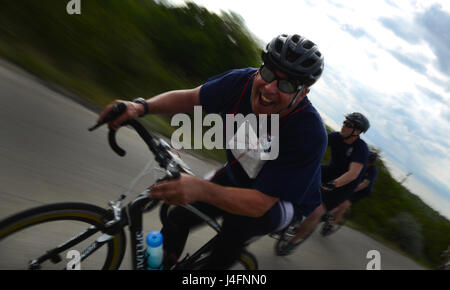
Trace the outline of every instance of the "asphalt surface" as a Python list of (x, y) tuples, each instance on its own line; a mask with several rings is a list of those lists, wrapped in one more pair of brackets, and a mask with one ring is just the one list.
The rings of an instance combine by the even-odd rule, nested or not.
[[(148, 163), (153, 162), (150, 168), (154, 167), (152, 156), (137, 134), (125, 127), (118, 132), (118, 142), (129, 153), (124, 157), (119, 157), (109, 149), (106, 137), (107, 131), (104, 127), (91, 133), (86, 129), (95, 123), (97, 114), (61, 94), (46, 87), (35, 78), (12, 66), (0, 62), (0, 219), (17, 212), (32, 207), (45, 204), (69, 201), (91, 203), (106, 208), (108, 200), (114, 200), (121, 194), (127, 192), (131, 183)], [(379, 250), (381, 257), (381, 269), (424, 269), (420, 265), (359, 232), (344, 226), (340, 231), (326, 238), (320, 236), (317, 231), (292, 255), (285, 257), (274, 256), (275, 239), (265, 236), (250, 245), (249, 250), (257, 256), (260, 269), (273, 270), (287, 269), (291, 270), (306, 269), (365, 269), (371, 259), (366, 258), (369, 250)], [(220, 165), (182, 153), (183, 158), (199, 177)], [(205, 229), (191, 233), (185, 252), (192, 252), (213, 235), (213, 230)], [(160, 230), (160, 225), (156, 210), (146, 215), (144, 225), (145, 231)], [(156, 179), (157, 173), (147, 175), (137, 183), (129, 198), (142, 191)], [(131, 269), (128, 252), (120, 269)], [(6, 260), (6, 256), (2, 257), (0, 248), (0, 260)]]

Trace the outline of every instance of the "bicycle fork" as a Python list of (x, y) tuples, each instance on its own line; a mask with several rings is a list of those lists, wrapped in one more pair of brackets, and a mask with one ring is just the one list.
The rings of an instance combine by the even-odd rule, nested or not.
[[(85, 231), (81, 233), (77, 236), (49, 251), (42, 256), (29, 262), (29, 270), (37, 270), (41, 268), (41, 264), (46, 261), (50, 259), (52, 263), (56, 264), (62, 261), (60, 253), (69, 249), (74, 246), (93, 235), (99, 231), (98, 227), (92, 226)], [(107, 234), (104, 234), (82, 252), (79, 259), (76, 264), (80, 263), (100, 248), (104, 244), (114, 237)]]

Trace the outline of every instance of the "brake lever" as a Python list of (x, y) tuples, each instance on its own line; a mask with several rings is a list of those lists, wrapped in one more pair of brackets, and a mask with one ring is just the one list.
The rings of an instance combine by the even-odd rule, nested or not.
[(181, 175), (179, 171), (173, 171), (167, 170), (167, 172), (165, 176), (161, 178), (157, 179), (156, 183), (158, 183), (171, 180), (178, 179), (180, 176)]

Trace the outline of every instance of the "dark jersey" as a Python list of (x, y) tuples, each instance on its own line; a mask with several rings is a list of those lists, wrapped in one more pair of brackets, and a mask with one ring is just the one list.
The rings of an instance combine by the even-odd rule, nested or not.
[(345, 186), (346, 188), (350, 189), (354, 189), (362, 180), (367, 164), (368, 156), (369, 152), (367, 144), (363, 140), (359, 138), (351, 144), (345, 144), (342, 136), (337, 132), (332, 132), (328, 134), (328, 145), (331, 149), (331, 160), (327, 167), (329, 171), (329, 175), (332, 180), (342, 175), (349, 170), (350, 163), (355, 162), (362, 163), (364, 166), (357, 178)]
[(363, 176), (362, 181), (366, 179), (369, 180), (370, 184), (365, 188), (359, 191), (353, 193), (349, 200), (353, 203), (354, 203), (370, 195), (373, 190), (373, 188), (376, 178), (378, 174), (378, 170), (377, 170), (376, 166), (371, 166), (369, 167), (368, 167)]
[[(306, 207), (305, 211), (310, 212), (321, 203), (320, 193), (321, 175), (320, 164), (326, 148), (327, 140), (326, 132), (321, 118), (306, 96), (297, 108), (303, 108), (285, 120), (280, 118), (279, 137), (279, 153), (276, 159), (265, 162), (254, 176), (250, 174), (242, 160), (238, 160), (231, 150), (227, 149), (227, 163), (226, 172), (237, 187), (257, 189), (265, 194)], [(216, 113), (221, 115), (224, 122), (224, 136), (226, 131), (226, 114), (236, 113), (246, 115), (252, 113), (251, 100), (252, 85), (257, 69), (253, 68), (232, 70), (209, 79), (202, 87), (200, 91), (200, 101), (203, 108), (207, 113)]]

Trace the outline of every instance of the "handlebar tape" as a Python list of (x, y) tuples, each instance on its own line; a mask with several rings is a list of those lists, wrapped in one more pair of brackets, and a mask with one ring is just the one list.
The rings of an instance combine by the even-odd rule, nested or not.
[[(147, 145), (152, 152), (156, 155), (159, 155), (157, 149), (157, 144), (152, 136), (138, 121), (134, 120), (129, 120), (121, 124), (124, 126), (129, 125), (135, 129), (135, 130)], [(112, 129), (109, 130), (108, 138), (109, 144), (113, 151), (117, 153), (120, 156), (125, 156), (126, 152), (122, 148), (118, 146), (116, 139), (116, 131)]]
[(125, 103), (117, 103), (119, 104), (115, 104), (112, 109), (103, 119), (103, 120), (87, 130), (92, 131), (96, 129), (102, 125), (111, 121), (115, 119), (125, 112), (126, 111), (126, 107)]

